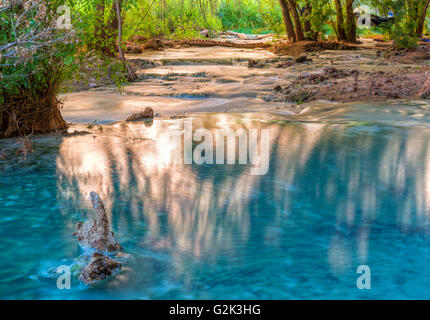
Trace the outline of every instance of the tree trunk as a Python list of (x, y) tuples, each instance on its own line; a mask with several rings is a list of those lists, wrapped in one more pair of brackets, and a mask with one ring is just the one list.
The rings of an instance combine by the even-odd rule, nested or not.
[[(61, 103), (56, 97), (61, 80), (58, 72), (57, 65), (61, 62), (53, 58), (48, 65), (42, 66), (43, 73), (41, 75), (46, 81), (44, 86), (38, 88), (37, 93), (33, 92), (32, 88), (26, 88), (22, 86), (16, 94), (3, 93), (3, 101), (0, 105), (0, 138), (4, 138), (16, 136), (23, 136), (34, 133), (46, 133), (67, 128), (67, 124), (62, 117), (60, 111)], [(30, 83), (36, 80), (30, 74), (29, 79)]]
[(353, 6), (354, 0), (347, 0), (346, 3), (346, 37), (348, 41), (353, 43), (357, 42), (356, 29), (356, 23), (354, 14), (353, 10)]
[(49, 93), (36, 101), (22, 97), (10, 97), (4, 104), (4, 109), (0, 109), (0, 138), (6, 138), (16, 136), (22, 136), (34, 133), (46, 133), (61, 129), (67, 128), (67, 124), (62, 117), (59, 107), (61, 106), (54, 93)]
[(426, 18), (428, 9), (430, 4), (430, 0), (426, 0), (425, 2), (421, 4), (421, 7), (418, 13), (417, 22), (417, 28), (416, 33), (419, 38), (423, 37), (425, 20)]
[(344, 21), (342, 7), (341, 0), (334, 0), (336, 12), (336, 26), (338, 39), (339, 41), (343, 41), (347, 40), (346, 33), (344, 27)]
[(301, 41), (304, 40), (304, 35), (300, 19), (300, 17), (297, 10), (297, 5), (295, 0), (288, 0), (289, 9), (292, 15), (294, 21), (296, 37), (297, 41)]
[(96, 21), (94, 31), (94, 37), (95, 49), (99, 51), (102, 51), (104, 46), (105, 38), (104, 14), (105, 10), (105, 1), (103, 0), (99, 0), (99, 1), (96, 6)]
[(119, 27), (117, 15), (117, 10), (116, 1), (114, 1), (111, 8), (105, 30), (106, 35), (105, 39), (105, 43), (104, 52), (107, 56), (114, 57), (116, 57), (117, 45), (118, 29)]
[(296, 36), (294, 28), (289, 11), (286, 1), (287, 0), (279, 0), (282, 10), (283, 18), (287, 34), (289, 41), (294, 42), (296, 41)]
[(122, 61), (126, 60), (125, 59), (124, 54), (122, 50), (122, 22), (121, 13), (120, 0), (115, 0), (116, 4), (117, 17), (118, 25), (118, 45), (119, 59)]
[(310, 23), (309, 17), (312, 11), (312, 7), (309, 1), (309, 0), (305, 2), (306, 3), (303, 14), (304, 22), (304, 28), (305, 38), (308, 40), (317, 40), (315, 39), (319, 36), (317, 34), (316, 36), (312, 30), (311, 21)]

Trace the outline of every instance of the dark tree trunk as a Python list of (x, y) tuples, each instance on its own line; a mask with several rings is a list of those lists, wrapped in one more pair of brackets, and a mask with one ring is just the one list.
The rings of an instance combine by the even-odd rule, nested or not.
[(339, 41), (343, 41), (347, 40), (346, 33), (344, 27), (344, 20), (342, 8), (341, 0), (334, 0), (336, 12), (336, 22), (337, 36)]
[(422, 10), (417, 18), (417, 29), (416, 33), (419, 38), (423, 37), (425, 20), (426, 18), (428, 9), (430, 4), (430, 0), (426, 0), (426, 2), (422, 3)]
[[(43, 67), (43, 72), (41, 76), (46, 80), (46, 84), (38, 89), (36, 93), (30, 88), (21, 87), (19, 91), (15, 94), (2, 93), (4, 101), (0, 105), (0, 138), (4, 138), (16, 136), (23, 136), (34, 133), (46, 133), (67, 128), (67, 124), (62, 117), (60, 111), (61, 103), (57, 98), (58, 87), (61, 81), (57, 67), (58, 60), (54, 59), (48, 65)], [(30, 74), (29, 81), (36, 81)]]
[(124, 54), (122, 50), (122, 26), (121, 7), (121, 1), (119, 0), (115, 0), (116, 4), (117, 19), (118, 25), (118, 47), (119, 57), (121, 61), (124, 61), (125, 59)]
[(105, 30), (104, 19), (105, 5), (105, 1), (103, 0), (99, 0), (99, 1), (96, 6), (96, 21), (94, 31), (95, 49), (99, 51), (102, 51), (104, 46), (105, 38)]
[(289, 41), (294, 42), (296, 41), (296, 36), (294, 28), (289, 11), (286, 1), (287, 0), (279, 0), (282, 10), (283, 18), (287, 34)]
[(118, 27), (119, 27), (117, 15), (117, 8), (116, 1), (113, 1), (113, 2), (109, 15), (107, 23), (105, 30), (106, 35), (105, 36), (105, 42), (104, 53), (108, 56), (112, 57), (116, 57), (117, 47)]
[(312, 31), (311, 21), (310, 23), (309, 17), (312, 12), (312, 7), (309, 1), (306, 1), (306, 3), (303, 14), (304, 22), (304, 28), (305, 38), (309, 40), (314, 40), (316, 39), (318, 35), (314, 35), (316, 34)]
[(60, 103), (57, 99), (54, 93), (49, 92), (44, 96), (36, 101), (28, 98), (29, 94), (22, 90), (22, 96), (6, 97), (6, 101), (0, 110), (0, 138), (6, 138), (16, 136), (22, 136), (34, 133), (46, 133), (61, 129), (67, 128), (67, 124), (62, 117), (60, 110)]
[(303, 29), (301, 24), (300, 17), (297, 10), (297, 5), (295, 0), (288, 0), (289, 9), (292, 15), (294, 22), (296, 36), (296, 40), (299, 41), (300, 41), (304, 40), (304, 36)]
[(346, 5), (346, 37), (348, 41), (353, 43), (357, 42), (356, 29), (356, 23), (354, 14), (353, 10), (353, 6), (354, 0), (347, 0)]

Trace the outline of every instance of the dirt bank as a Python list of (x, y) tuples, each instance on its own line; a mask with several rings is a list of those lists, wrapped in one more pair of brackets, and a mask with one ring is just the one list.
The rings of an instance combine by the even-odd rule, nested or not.
[(410, 64), (414, 63), (418, 61), (429, 60), (430, 58), (430, 44), (422, 44), (415, 48), (407, 49), (399, 51), (393, 50), (388, 51), (384, 53), (384, 57), (391, 62), (394, 62), (406, 64)]
[(271, 51), (277, 54), (281, 54), (295, 56), (310, 52), (317, 52), (327, 50), (356, 50), (358, 46), (351, 44), (335, 41), (318, 41), (320, 42), (312, 41), (289, 42), (285, 41), (279, 41), (274, 43), (270, 48)]
[(282, 40), (270, 41), (266, 39), (252, 40), (230, 39), (217, 38), (205, 39), (198, 38), (177, 40), (168, 40), (160, 38), (153, 38), (149, 39), (141, 36), (135, 36), (125, 43), (125, 51), (128, 53), (142, 53), (146, 50), (161, 50), (169, 48), (179, 49), (180, 48), (187, 48), (192, 46), (201, 47), (209, 47), (218, 46), (242, 48), (264, 48), (278, 54), (294, 56), (309, 52), (315, 52), (327, 50), (350, 50), (365, 49), (388, 50), (393, 49), (391, 44), (387, 42), (383, 42), (372, 40), (367, 40), (363, 43), (355, 44), (331, 40), (321, 41), (307, 41), (291, 42)]
[(276, 86), (273, 90), (271, 94), (263, 97), (264, 100), (274, 102), (295, 102), (299, 103), (317, 100), (326, 100), (340, 102), (348, 102), (369, 101), (374, 102), (383, 101), (391, 99), (430, 99), (430, 66), (418, 68), (405, 67), (395, 71), (360, 72), (356, 69), (343, 70), (329, 66), (324, 68), (321, 72), (310, 73), (306, 72), (299, 75), (288, 85), (284, 86)]
[(142, 53), (146, 50), (161, 50), (169, 48), (173, 48), (177, 49), (182, 48), (187, 48), (192, 46), (201, 47), (207, 47), (220, 46), (238, 48), (271, 48), (272, 44), (266, 40), (262, 39), (258, 40), (247, 40), (229, 39), (229, 40), (221, 38), (203, 39), (199, 38), (175, 40), (168, 40), (160, 38), (156, 38), (148, 39), (144, 37), (135, 36), (125, 43), (125, 51), (128, 53)]

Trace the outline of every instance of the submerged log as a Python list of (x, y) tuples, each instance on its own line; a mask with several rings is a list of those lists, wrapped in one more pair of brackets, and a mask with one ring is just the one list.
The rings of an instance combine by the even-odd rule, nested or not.
[(77, 224), (76, 231), (73, 235), (77, 237), (79, 244), (83, 247), (95, 250), (90, 257), (86, 254), (83, 255), (85, 261), (89, 262), (82, 268), (78, 279), (86, 285), (93, 285), (98, 282), (116, 274), (122, 267), (121, 263), (108, 256), (108, 254), (116, 253), (123, 248), (115, 241), (113, 232), (111, 231), (110, 226), (103, 203), (98, 194), (94, 192), (90, 192), (90, 197), (95, 215), (95, 219), (90, 219), (83, 223), (81, 222)]
[(154, 112), (152, 108), (148, 107), (147, 106), (143, 112), (135, 113), (130, 116), (125, 120), (128, 121), (136, 121), (148, 119), (153, 119), (154, 117)]
[(97, 193), (91, 191), (90, 197), (94, 210), (96, 216), (95, 219), (88, 219), (85, 223), (79, 222), (76, 226), (76, 232), (72, 235), (76, 236), (79, 243), (82, 247), (93, 249), (100, 252), (106, 252), (111, 253), (122, 249), (118, 242), (115, 241), (113, 232), (111, 231), (110, 226), (103, 203)]
[(107, 256), (96, 252), (92, 254), (92, 255), (89, 263), (83, 268), (82, 267), (81, 273), (78, 278), (82, 282), (87, 285), (93, 285), (97, 282), (105, 279), (113, 275), (121, 269), (121, 263)]

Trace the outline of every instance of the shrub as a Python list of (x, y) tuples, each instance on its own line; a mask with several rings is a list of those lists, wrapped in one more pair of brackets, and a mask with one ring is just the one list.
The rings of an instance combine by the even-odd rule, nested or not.
[(70, 55), (74, 48), (69, 30), (57, 30), (56, 1), (38, 0), (11, 0), (4, 1), (0, 8), (0, 82), (0, 137), (7, 137), (17, 135), (23, 135), (35, 132), (46, 132), (67, 127), (59, 112), (60, 104), (56, 96), (72, 62)]

